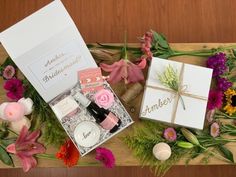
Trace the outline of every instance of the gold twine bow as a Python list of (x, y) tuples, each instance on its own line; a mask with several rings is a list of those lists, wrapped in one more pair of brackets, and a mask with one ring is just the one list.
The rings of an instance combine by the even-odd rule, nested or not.
[(176, 114), (179, 102), (180, 99), (183, 104), (183, 109), (185, 110), (186, 108), (184, 103), (183, 100), (182, 96), (190, 97), (193, 98), (201, 100), (207, 101), (207, 97), (199, 96), (200, 95), (191, 94), (186, 92), (187, 90), (187, 85), (184, 85), (182, 84), (183, 80), (183, 76), (185, 64), (183, 62), (182, 64), (179, 76), (179, 87), (177, 91), (173, 90), (169, 88), (164, 88), (156, 86), (146, 85), (146, 87), (147, 87), (159, 90), (170, 92), (174, 94), (175, 94), (174, 107), (172, 113), (171, 119), (171, 123), (174, 123), (176, 118)]

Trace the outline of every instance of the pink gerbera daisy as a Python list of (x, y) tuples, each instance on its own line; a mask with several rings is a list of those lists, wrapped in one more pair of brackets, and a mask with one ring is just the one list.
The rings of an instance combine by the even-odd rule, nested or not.
[(217, 108), (221, 108), (222, 105), (223, 95), (222, 91), (214, 90), (210, 90), (208, 99), (207, 108), (209, 110), (211, 110)]

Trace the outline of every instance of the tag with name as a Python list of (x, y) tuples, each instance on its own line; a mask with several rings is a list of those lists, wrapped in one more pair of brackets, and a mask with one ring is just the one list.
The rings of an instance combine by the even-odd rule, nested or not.
[(53, 104), (52, 109), (56, 115), (60, 120), (67, 115), (71, 113), (78, 108), (78, 104), (74, 99), (72, 96), (69, 96), (65, 98), (60, 101), (54, 105)]

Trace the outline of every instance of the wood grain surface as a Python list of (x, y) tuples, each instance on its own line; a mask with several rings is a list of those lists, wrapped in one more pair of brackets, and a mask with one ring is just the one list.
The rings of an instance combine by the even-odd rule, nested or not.
[[(153, 29), (159, 31), (166, 35), (171, 42), (231, 42), (236, 41), (236, 34), (234, 29), (236, 28), (235, 12), (236, 2), (235, 0), (62, 0), (80, 31), (86, 42), (122, 42), (124, 31), (127, 30), (128, 38), (128, 42), (137, 42), (137, 36), (141, 36), (146, 30)], [(0, 0), (0, 32), (52, 1), (53, 0)]]
[[(130, 149), (122, 142), (121, 137), (132, 130), (133, 125), (106, 142), (102, 145), (107, 147), (113, 151), (116, 156), (116, 162), (117, 168), (114, 170), (120, 171), (117, 174), (126, 173), (135, 173), (139, 174), (136, 170), (140, 171), (140, 163), (135, 157)], [(187, 51), (192, 50), (197, 50), (205, 48), (210, 48), (227, 45), (228, 46), (233, 44), (226, 44), (220, 43), (216, 44), (210, 43), (201, 44), (201, 43), (196, 44), (192, 43), (183, 43), (179, 44), (177, 43), (175, 44), (171, 44), (172, 47), (177, 50), (183, 50)], [(206, 169), (200, 166), (192, 167), (195, 171), (195, 168), (201, 168), (206, 171), (210, 168), (217, 168), (221, 172), (222, 176), (225, 172), (219, 169), (228, 169), (226, 174), (232, 174), (234, 167), (226, 164), (226, 163), (215, 158), (211, 158), (208, 165), (218, 165), (217, 167), (213, 166), (208, 166)], [(138, 117), (142, 98), (142, 94), (140, 94), (133, 102), (125, 106), (127, 110), (136, 122), (135, 124), (141, 123)], [(186, 63), (204, 66), (206, 58), (184, 56), (172, 58), (172, 60), (185, 62)], [(55, 161), (43, 159), (38, 159), (38, 167), (65, 167), (61, 161)], [(179, 172), (183, 173), (182, 172), (183, 166), (186, 163), (184, 158), (176, 165), (181, 165), (175, 167), (176, 171), (170, 171), (169, 174), (175, 174)], [(94, 152), (93, 152), (80, 159), (80, 163), (94, 162)], [(123, 92), (123, 88), (120, 84), (112, 85), (112, 86), (117, 95), (121, 96)], [(2, 63), (7, 56), (7, 54), (3, 47), (0, 47), (0, 63)], [(195, 159), (190, 162), (191, 165), (205, 165), (201, 163), (201, 156)], [(227, 145), (229, 149), (233, 152), (234, 156), (236, 156), (235, 142)], [(5, 100), (5, 91), (2, 89), (0, 89), (0, 103)], [(54, 153), (59, 149), (51, 147), (47, 147), (47, 153)], [(20, 164), (18, 159), (14, 157), (15, 166), (19, 168)], [(80, 167), (84, 170), (82, 174), (90, 173), (88, 167), (84, 168)], [(96, 166), (97, 175), (100, 171), (104, 170)], [(146, 173), (148, 169), (146, 168), (140, 172), (141, 174)], [(1, 163), (0, 164), (0, 168), (9, 168)], [(8, 173), (5, 171), (0, 169), (0, 174)], [(3, 81), (4, 80), (0, 79), (0, 85), (3, 85)], [(67, 170), (65, 173), (69, 174), (72, 171)], [(108, 175), (112, 172), (106, 170)], [(134, 112), (131, 112), (131, 108), (135, 110)], [(42, 171), (45, 172), (45, 170), (41, 168)], [(188, 171), (189, 169), (183, 168)], [(139, 166), (135, 168), (134, 166)], [(153, 175), (150, 173), (151, 177)], [(15, 172), (11, 172), (14, 174)], [(225, 166), (218, 166), (223, 165)], [(96, 167), (89, 167), (94, 168)], [(125, 167), (121, 166), (127, 166)]]
[[(167, 36), (170, 42), (236, 42), (236, 36), (235, 29), (236, 25), (235, 14), (236, 0), (139, 0), (62, 0), (68, 11), (72, 17), (86, 42), (123, 42), (123, 35), (125, 30), (127, 30), (128, 36), (128, 42), (138, 42), (137, 37), (142, 35), (147, 29), (152, 29), (161, 32)], [(44, 176), (51, 177), (106, 177), (111, 176), (116, 177), (120, 176), (141, 177), (153, 177), (148, 168), (132, 167), (122, 167), (122, 161), (127, 162), (131, 155), (130, 151), (119, 151), (118, 162), (120, 166), (110, 170), (98, 167), (77, 167), (69, 169), (65, 168), (38, 168), (34, 169), (28, 173), (23, 173), (21, 169), (0, 169), (0, 177), (24, 177), (40, 177)], [(37, 10), (53, 0), (0, 0), (0, 32), (4, 30)], [(180, 176), (183, 177), (197, 177), (201, 176), (214, 177), (235, 177), (235, 166), (231, 165), (215, 165), (203, 166), (195, 165), (186, 167), (182, 166), (174, 166), (166, 175), (166, 177)], [(61, 166), (61, 163), (54, 162), (50, 162), (51, 166)], [(178, 44), (179, 48), (189, 48), (189, 45)], [(114, 149), (112, 144), (114, 139), (105, 144)], [(7, 54), (1, 51), (0, 58), (4, 58)], [(39, 166), (44, 166), (45, 162), (40, 160)], [(188, 57), (183, 60), (189, 61)], [(0, 102), (4, 101), (2, 96)], [(198, 47), (202, 48), (202, 43)], [(232, 144), (231, 148), (236, 148)], [(134, 164), (134, 159), (130, 162)]]

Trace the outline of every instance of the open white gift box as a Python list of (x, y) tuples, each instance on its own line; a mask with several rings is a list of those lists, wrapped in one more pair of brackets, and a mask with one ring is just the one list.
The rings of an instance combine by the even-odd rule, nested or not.
[[(208, 95), (210, 87), (212, 75), (212, 69), (207, 68), (163, 59), (153, 57), (149, 71), (147, 80), (143, 99), (140, 113), (140, 117), (143, 118), (151, 119), (178, 125), (199, 129), (203, 129), (205, 117)], [(177, 73), (179, 80), (179, 84), (180, 88), (178, 92), (172, 90), (161, 83), (158, 77), (160, 75), (165, 71), (168, 66), (171, 66)], [(185, 105), (181, 104), (181, 96), (182, 98)]]
[[(0, 35), (0, 40), (3, 45), (12, 59), (42, 97), (52, 108), (61, 124), (80, 152), (82, 156), (86, 154), (134, 122), (133, 121), (113, 91), (108, 83), (104, 82), (104, 88), (110, 90), (114, 95), (114, 103), (109, 110), (119, 117), (122, 123), (117, 131), (113, 133), (96, 126), (94, 119), (83, 106), (75, 101), (72, 94), (80, 91), (80, 86), (78, 82), (77, 72), (84, 69), (97, 67), (97, 66), (88, 49), (73, 21), (60, 0), (55, 0), (53, 2), (4, 31)], [(70, 116), (64, 115), (68, 110), (73, 108), (78, 112)], [(77, 132), (83, 137), (82, 144), (77, 143)], [(89, 130), (85, 125), (92, 125)], [(80, 124), (80, 130), (84, 132), (77, 131)], [(93, 95), (87, 95), (92, 98)], [(79, 123), (86, 122), (82, 125)], [(58, 110), (61, 111), (59, 115)], [(94, 123), (88, 123), (89, 121)]]

